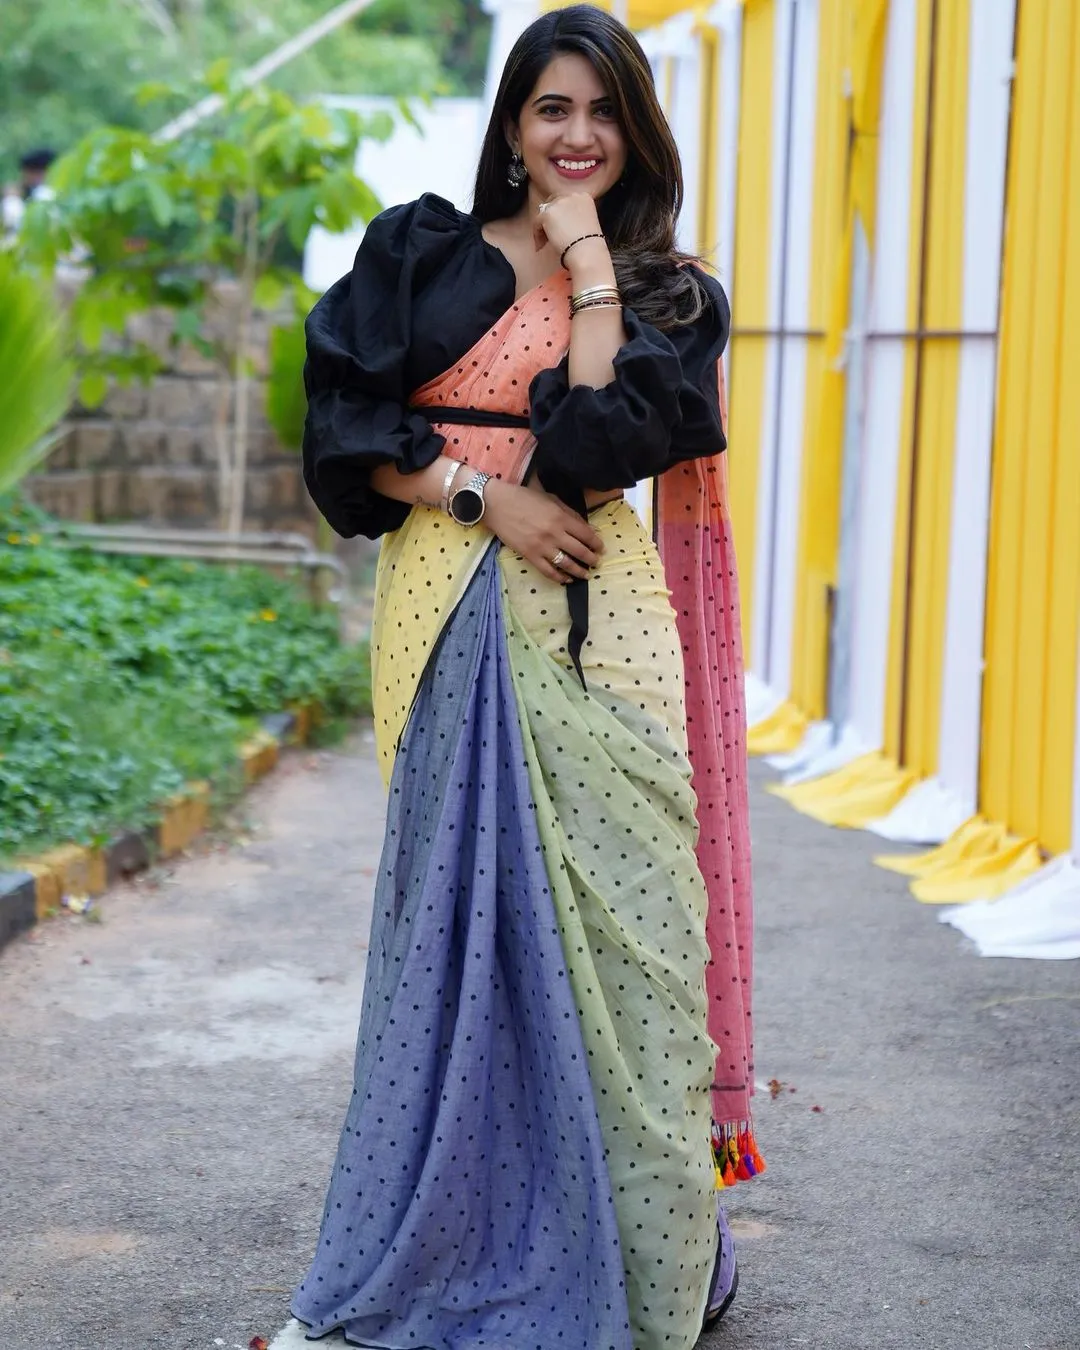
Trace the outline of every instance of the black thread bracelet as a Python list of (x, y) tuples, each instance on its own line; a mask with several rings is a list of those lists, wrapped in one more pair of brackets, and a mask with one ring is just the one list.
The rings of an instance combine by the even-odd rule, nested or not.
[(593, 232), (580, 236), (570, 242), (562, 252), (560, 256), (560, 266), (565, 267), (565, 258), (568, 252), (577, 244), (585, 240), (592, 238), (606, 238), (602, 232)]

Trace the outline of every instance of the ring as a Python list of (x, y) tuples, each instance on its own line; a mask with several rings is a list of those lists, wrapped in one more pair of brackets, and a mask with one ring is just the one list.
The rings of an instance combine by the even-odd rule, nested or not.
[(558, 569), (566, 555), (563, 549), (559, 549), (551, 559), (551, 564)]

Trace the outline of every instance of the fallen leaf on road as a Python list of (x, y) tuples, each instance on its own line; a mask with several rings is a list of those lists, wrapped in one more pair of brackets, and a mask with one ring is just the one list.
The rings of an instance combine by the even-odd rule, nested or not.
[(250, 1340), (248, 1350), (268, 1350), (268, 1342), (262, 1336), (255, 1336)]
[(813, 1105), (810, 1110), (815, 1113), (823, 1113), (823, 1108), (818, 1105)]
[(767, 1085), (769, 1089), (771, 1099), (775, 1100), (779, 1096), (785, 1085), (775, 1077), (770, 1079)]

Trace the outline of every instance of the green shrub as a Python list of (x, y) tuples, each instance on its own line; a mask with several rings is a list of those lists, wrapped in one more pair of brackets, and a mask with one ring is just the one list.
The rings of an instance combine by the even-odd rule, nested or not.
[(313, 607), (291, 583), (250, 567), (231, 568), (170, 560), (109, 557), (50, 546), (35, 511), (10, 503), (0, 506), (0, 857), (68, 840), (103, 839), (114, 827), (147, 821), (156, 804), (189, 780), (218, 773), (235, 758), (237, 745), (256, 727), (258, 715), (302, 701), (317, 701), (326, 711), (328, 728), (339, 730), (345, 718), (371, 709), (367, 648), (341, 646), (335, 612)]

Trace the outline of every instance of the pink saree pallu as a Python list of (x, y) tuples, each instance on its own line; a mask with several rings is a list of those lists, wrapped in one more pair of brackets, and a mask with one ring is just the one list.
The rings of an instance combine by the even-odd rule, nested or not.
[[(620, 499), (590, 513), (606, 549), (589, 582), (589, 627), (577, 672), (568, 652), (567, 592), (480, 528), (468, 532), (422, 505), (382, 544), (372, 642), (375, 726), (389, 800), (352, 1097), (328, 1196), (317, 1255), (292, 1307), (314, 1337), (340, 1327), (356, 1345), (444, 1350), (690, 1350), (715, 1299), (719, 1263), (716, 1188), (760, 1169), (750, 1130), (750, 892), (736, 586), (719, 458), (673, 469), (660, 483), (659, 550), (634, 510)], [(569, 346), (568, 279), (563, 273), (524, 295), (458, 364), (414, 394), (458, 460), (518, 482), (536, 448), (526, 425), (530, 381), (556, 363)]]

